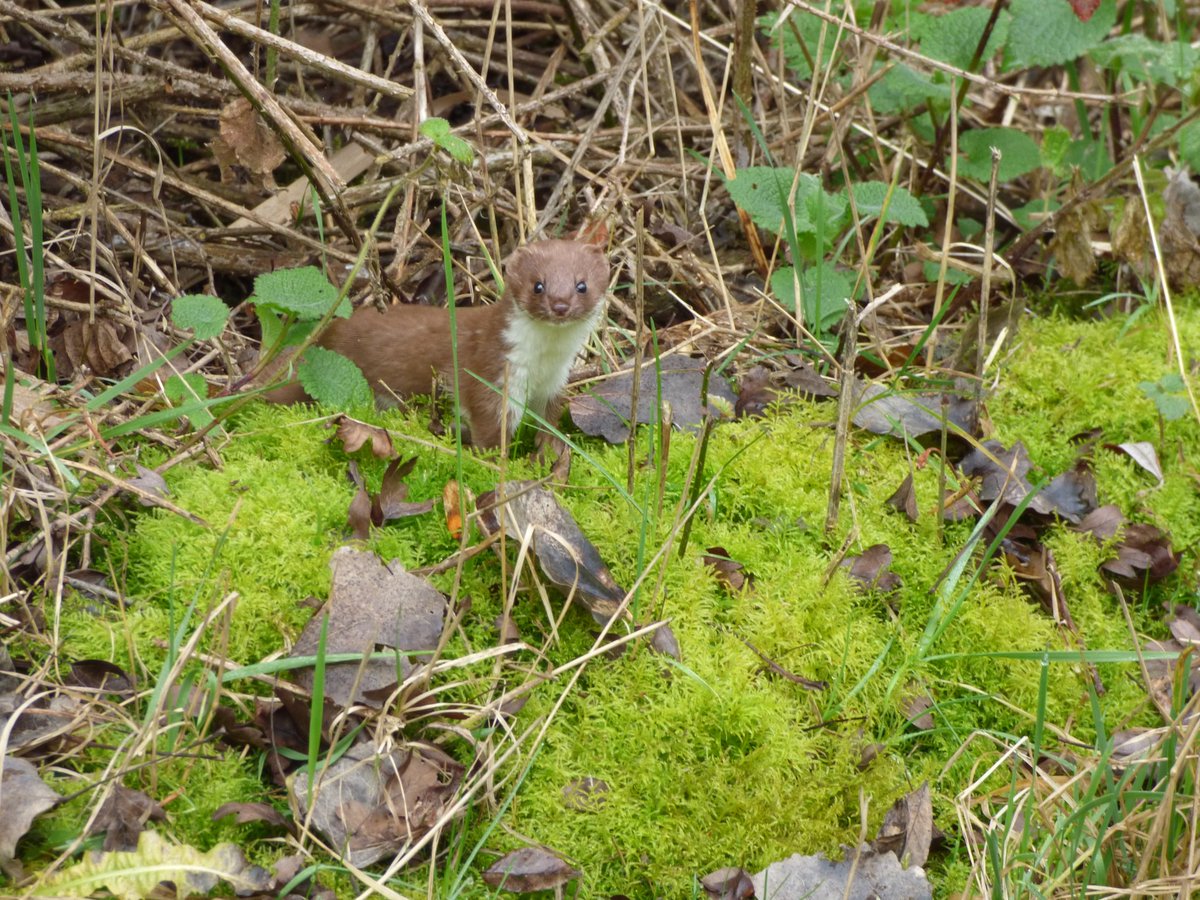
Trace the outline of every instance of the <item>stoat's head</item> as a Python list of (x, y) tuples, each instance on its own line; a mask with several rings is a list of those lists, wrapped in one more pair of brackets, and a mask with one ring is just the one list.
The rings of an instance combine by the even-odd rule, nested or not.
[(508, 259), (505, 271), (506, 289), (518, 307), (534, 318), (549, 322), (573, 322), (590, 317), (602, 301), (607, 290), (610, 273), (608, 261), (600, 247), (572, 240), (553, 239), (530, 243), (515, 251)]

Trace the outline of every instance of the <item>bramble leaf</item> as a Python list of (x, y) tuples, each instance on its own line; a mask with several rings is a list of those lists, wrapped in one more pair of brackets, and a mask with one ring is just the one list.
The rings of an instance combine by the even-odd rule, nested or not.
[[(292, 314), (301, 321), (313, 321), (321, 319), (338, 298), (338, 290), (329, 281), (320, 270), (312, 266), (284, 269), (258, 275), (255, 279), (253, 303), (272, 307), (279, 311)], [(351, 305), (348, 298), (343, 297), (334, 315), (348, 319), (351, 313)]]
[(207, 340), (219, 336), (223, 330), (229, 317), (229, 309), (221, 299), (210, 295), (185, 295), (175, 299), (172, 305), (171, 319), (174, 325), (181, 329), (192, 329), (197, 340)]
[(369, 384), (359, 368), (352, 361), (338, 353), (319, 346), (314, 346), (306, 350), (303, 359), (297, 368), (297, 374), (302, 387), (315, 400), (323, 405), (344, 408), (366, 405), (372, 403), (372, 392)]

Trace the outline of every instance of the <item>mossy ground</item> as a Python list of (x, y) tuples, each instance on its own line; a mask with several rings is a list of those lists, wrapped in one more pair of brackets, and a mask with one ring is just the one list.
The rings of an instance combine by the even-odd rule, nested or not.
[[(900, 444), (857, 432), (847, 460), (848, 488), (837, 535), (822, 535), (832, 448), (832, 405), (797, 404), (770, 420), (722, 424), (714, 433), (705, 474), (718, 482), (696, 521), (686, 554), (670, 553), (648, 579), (638, 600), (641, 616), (670, 616), (687, 669), (671, 667), (644, 649), (592, 662), (561, 708), (504, 820), (507, 829), (560, 850), (585, 872), (583, 896), (691, 896), (693, 876), (730, 864), (754, 870), (793, 853), (831, 852), (859, 836), (861, 796), (866, 798), (871, 833), (893, 800), (928, 779), (933, 787), (936, 819), (947, 830), (954, 824), (953, 797), (999, 755), (995, 744), (971, 735), (1029, 735), (1039, 714), (1039, 663), (982, 656), (990, 651), (1065, 649), (1064, 637), (1003, 569), (991, 567), (928, 655), (962, 654), (930, 661), (915, 654), (935, 606), (937, 578), (970, 532), (967, 525), (948, 526), (941, 541), (932, 514), (938, 479), (934, 466), (914, 471), (922, 517), (914, 526), (883, 503), (912, 467)], [(96, 615), (92, 603), (68, 598), (62, 619), (63, 651), (69, 658), (104, 657), (154, 677), (165, 652), (161, 641), (193, 598), (201, 609), (234, 590), (239, 596), (224, 652), (238, 664), (257, 661), (294, 638), (311, 613), (297, 602), (329, 590), (328, 555), (343, 538), (352, 488), (345, 475), (347, 458), (305, 410), (257, 407), (237, 417), (219, 469), (198, 463), (175, 467), (167, 476), (176, 503), (207, 520), (207, 529), (155, 510), (107, 525), (107, 558), (132, 604), (123, 614)], [(1168, 477), (1160, 489), (1124, 455), (1099, 450), (1094, 461), (1101, 500), (1169, 530), (1191, 569), (1200, 525), (1200, 500), (1189, 460), (1200, 458), (1200, 434), (1192, 418), (1166, 424), (1163, 443), (1155, 407), (1136, 386), (1170, 371), (1164, 321), (1150, 314), (1137, 321), (1074, 322), (1053, 317), (1025, 324), (1001, 366), (998, 387), (987, 406), (996, 437), (1007, 445), (1022, 439), (1035, 463), (1053, 475), (1075, 460), (1069, 436), (1102, 426), (1107, 442), (1154, 441)], [(612, 486), (626, 483), (627, 450), (586, 442), (593, 464), (576, 456), (571, 488), (559, 494), (623, 585), (632, 585), (667, 536), (685, 479), (694, 438), (680, 433), (672, 437), (663, 511), (656, 511), (657, 473), (652, 464), (638, 468), (631, 502)], [(249, 837), (245, 827), (211, 824), (206, 815), (227, 799), (255, 800), (266, 787), (251, 756), (202, 765), (174, 764), (160, 777), (190, 799), (168, 805), (177, 837), (198, 844)], [(1130, 647), (1126, 624), (1095, 570), (1103, 554), (1090, 540), (1061, 528), (1049, 534), (1072, 613), (1087, 648)], [(904, 587), (898, 597), (861, 596), (841, 572), (825, 580), (832, 552), (853, 527), (859, 532), (851, 553), (881, 541), (891, 546)], [(499, 560), (486, 554), (468, 564), (460, 590), (473, 604), (453, 652), (487, 645), (504, 596)], [(412, 568), (437, 561), (456, 549), (437, 513), (388, 525), (373, 536), (371, 548)], [(1042, 715), (1086, 742), (1095, 734), (1086, 666), (1057, 664), (1049, 681)], [(1101, 666), (1103, 725), (1109, 731), (1150, 718), (1135, 666)], [(1190, 574), (1133, 600), (1135, 623), (1142, 633), (1161, 634), (1159, 600), (1195, 601)], [(411, 499), (435, 498), (455, 472), (454, 456), (425, 450), (409, 481)], [(699, 556), (719, 544), (755, 576), (753, 591), (731, 596), (706, 570)], [(594, 632), (589, 616), (569, 615), (549, 656), (559, 664), (591, 649)], [(585, 775), (604, 780), (610, 788), (605, 805), (586, 814), (565, 808), (561, 788)], [(930, 863), (939, 894), (962, 887), (966, 854), (953, 851)], [(918, 689), (933, 696), (935, 728), (921, 732), (905, 725), (905, 698)], [(518, 616), (526, 641), (538, 645), (547, 631), (540, 603), (525, 595)], [(830, 682), (817, 693), (770, 674), (746, 642), (794, 673)], [(517, 728), (551, 712), (562, 683), (541, 686), (521, 714)], [(468, 454), (464, 479), (478, 493), (494, 485), (495, 472)], [(1186, 353), (1200, 348), (1200, 316), (1188, 312), (1180, 323)], [(418, 420), (365, 412), (371, 418), (415, 435)], [(865, 772), (858, 769), (862, 746), (876, 741), (885, 747)], [(485, 816), (460, 836), (471, 847), (486, 824)], [(516, 841), (496, 830), (488, 848), (509, 849)], [(368, 478), (378, 480), (383, 464), (365, 461)], [(529, 474), (523, 464), (509, 463), (514, 478)], [(220, 647), (216, 628), (203, 649)]]

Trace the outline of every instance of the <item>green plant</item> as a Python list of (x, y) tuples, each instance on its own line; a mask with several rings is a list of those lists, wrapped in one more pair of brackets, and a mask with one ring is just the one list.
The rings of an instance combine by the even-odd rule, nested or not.
[(1174, 372), (1163, 375), (1158, 381), (1140, 381), (1138, 387), (1147, 397), (1153, 401), (1163, 419), (1170, 421), (1177, 420), (1185, 416), (1190, 408), (1186, 392), (1186, 387), (1181, 376)]

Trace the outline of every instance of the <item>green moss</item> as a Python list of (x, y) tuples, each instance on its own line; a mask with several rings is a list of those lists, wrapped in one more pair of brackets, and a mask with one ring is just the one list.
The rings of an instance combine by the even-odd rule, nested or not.
[[(638, 596), (639, 616), (667, 615), (684, 651), (685, 670), (641, 649), (591, 662), (560, 708), (536, 755), (524, 747), (528, 775), (505, 818), (507, 828), (562, 851), (583, 868), (587, 897), (624, 892), (689, 895), (693, 876), (727, 864), (756, 868), (795, 852), (833, 851), (859, 835), (860, 796), (867, 797), (872, 830), (893, 800), (927, 778), (934, 788), (936, 820), (947, 829), (954, 824), (953, 798), (997, 757), (996, 744), (971, 735), (1030, 735), (1040, 710), (1039, 661), (988, 658), (986, 652), (1128, 647), (1129, 630), (1095, 570), (1105, 554), (1090, 539), (1057, 527), (1048, 534), (1080, 638), (1064, 635), (1002, 565), (986, 569), (925, 659), (917, 651), (937, 608), (941, 573), (971, 532), (967, 525), (947, 526), (942, 544), (932, 515), (938, 479), (933, 464), (913, 472), (922, 517), (914, 526), (884, 503), (910, 469), (909, 457), (893, 442), (855, 434), (848, 458), (848, 485), (836, 534), (822, 534), (832, 449), (831, 406), (799, 403), (773, 420), (722, 424), (714, 433), (705, 478), (717, 477), (715, 489), (697, 514), (686, 554), (673, 550), (655, 563)], [(109, 562), (133, 600), (126, 612), (100, 616), (79, 601), (67, 602), (61, 629), (70, 655), (111, 657), (156, 675), (170, 625), (194, 599), (201, 611), (234, 591), (239, 599), (227, 637), (215, 627), (201, 645), (249, 663), (285, 646), (310, 616), (296, 602), (328, 591), (328, 555), (343, 537), (352, 488), (345, 477), (346, 458), (305, 411), (262, 407), (241, 415), (218, 469), (185, 464), (167, 474), (176, 502), (211, 523), (206, 529), (157, 510), (108, 525)], [(1148, 316), (1137, 323), (1043, 320), (1024, 327), (987, 407), (999, 441), (1024, 441), (1035, 464), (1051, 475), (1074, 463), (1069, 436), (1102, 425), (1108, 442), (1159, 440), (1158, 414), (1136, 385), (1169, 370), (1162, 325)], [(634, 583), (671, 533), (695, 440), (678, 433), (672, 439), (663, 508), (656, 509), (658, 477), (653, 465), (639, 467), (630, 500), (613, 487), (626, 482), (627, 450), (586, 443), (591, 463), (576, 457), (571, 486), (559, 494), (625, 587)], [(1101, 499), (1171, 530), (1178, 546), (1196, 544), (1200, 503), (1183, 459), (1198, 457), (1200, 438), (1193, 420), (1167, 423), (1162, 488), (1124, 456), (1097, 448), (1094, 461)], [(216, 841), (220, 827), (200, 822), (222, 798), (259, 791), (257, 763), (233, 757), (171, 782), (192, 799), (171, 809), (175, 829)], [(859, 595), (843, 572), (826, 573), (834, 553), (852, 529), (859, 535), (850, 552), (885, 541), (905, 587), (893, 598)], [(485, 647), (504, 599), (498, 559), (484, 554), (465, 566), (460, 592), (473, 601), (455, 648)], [(371, 537), (373, 549), (413, 567), (440, 560), (456, 549), (437, 513), (392, 524)], [(1088, 666), (1055, 665), (1041, 714), (1085, 740), (1093, 736)], [(1132, 667), (1104, 666), (1101, 704), (1109, 730), (1144, 712), (1144, 693)], [(453, 455), (423, 450), (409, 482), (412, 499), (435, 498), (457, 470)], [(753, 590), (732, 597), (699, 560), (706, 547), (722, 545), (756, 577)], [(591, 649), (591, 618), (576, 612), (566, 618), (548, 662), (559, 665)], [(586, 814), (566, 809), (562, 787), (588, 775), (610, 785), (605, 805)], [(934, 730), (919, 733), (906, 725), (905, 698), (920, 689), (935, 699)], [(567, 681), (541, 686), (521, 714), (518, 730), (550, 714)], [(516, 613), (527, 642), (549, 634), (540, 602), (523, 591)], [(932, 864), (945, 890), (963, 885), (968, 864), (961, 852)], [(1138, 630), (1158, 629), (1157, 591), (1130, 599)], [(491, 488), (496, 475), (483, 461), (468, 455), (464, 481), (477, 492)], [(770, 672), (748, 643), (787, 671), (830, 683), (817, 693)], [(858, 770), (861, 747), (875, 741), (885, 747), (865, 773)], [(1200, 318), (1189, 314), (1181, 329), (1186, 347), (1197, 347)], [(379, 420), (416, 434), (420, 425), (392, 414)], [(384, 464), (362, 461), (367, 480), (377, 485)], [(466, 699), (487, 686), (479, 680), (449, 695)], [(498, 851), (517, 844), (496, 831), (487, 846)], [(483, 833), (479, 822), (463, 835), (468, 847)], [(515, 478), (529, 474), (528, 466), (509, 463)]]

